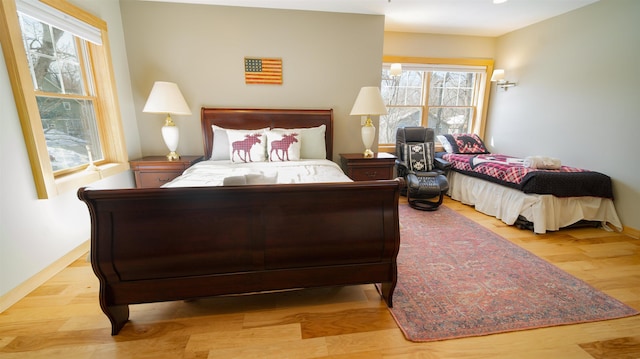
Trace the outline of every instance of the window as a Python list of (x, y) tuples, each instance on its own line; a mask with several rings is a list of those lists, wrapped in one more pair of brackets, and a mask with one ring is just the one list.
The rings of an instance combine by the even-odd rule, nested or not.
[[(48, 0), (46, 4), (32, 0), (16, 0), (17, 4), (12, 1), (3, 1), (1, 6), (2, 25), (0, 39), (7, 64), (32, 168), (38, 198), (48, 198), (64, 191), (74, 189), (104, 177), (123, 171), (128, 168), (124, 139), (113, 79), (110, 56), (106, 38), (106, 23), (63, 0)], [(84, 171), (92, 163), (97, 165), (98, 171)]]
[(45, 23), (19, 12), (19, 16), (23, 40), (33, 83), (51, 165), (54, 172), (67, 171), (80, 167), (86, 168), (89, 164), (89, 157), (99, 163), (103, 160), (95, 113), (95, 96), (86, 42), (70, 33)]
[[(381, 92), (390, 113), (380, 117), (379, 132), (379, 144), (380, 150), (394, 151), (395, 147), (395, 135), (397, 127), (412, 126), (422, 126), (434, 128), (436, 134), (445, 134), (475, 132), (483, 136), (485, 112), (485, 95), (488, 91), (489, 82), (486, 75), (494, 69), (492, 60), (464, 61), (442, 60), (424, 59), (424, 63), (416, 62), (403, 62), (398, 58), (385, 57), (382, 73)], [(391, 62), (400, 62), (404, 66), (401, 76), (391, 76), (389, 70)]]

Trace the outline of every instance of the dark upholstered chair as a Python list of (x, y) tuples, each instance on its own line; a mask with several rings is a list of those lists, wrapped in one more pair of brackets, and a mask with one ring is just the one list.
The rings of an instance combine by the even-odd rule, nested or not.
[(429, 211), (438, 209), (449, 187), (446, 174), (450, 167), (450, 163), (440, 158), (435, 158), (434, 132), (432, 128), (418, 127), (404, 127), (397, 130), (396, 136), (397, 176), (405, 178), (406, 186), (401, 193), (407, 196), (408, 203), (412, 208)]

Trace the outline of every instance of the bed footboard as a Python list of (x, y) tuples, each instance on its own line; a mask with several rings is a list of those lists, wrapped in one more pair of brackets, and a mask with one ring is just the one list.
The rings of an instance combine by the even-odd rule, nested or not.
[(381, 294), (387, 304), (392, 307), (392, 297), (397, 278), (397, 258), (400, 238), (399, 232), (398, 201), (400, 181), (384, 181), (228, 187), (95, 190), (80, 188), (77, 196), (88, 205), (92, 224), (91, 243), (91, 261), (93, 270), (100, 282), (100, 306), (112, 323), (112, 335), (117, 334), (129, 318), (129, 304), (187, 299), (208, 296), (310, 287), (375, 283), (381, 283)]

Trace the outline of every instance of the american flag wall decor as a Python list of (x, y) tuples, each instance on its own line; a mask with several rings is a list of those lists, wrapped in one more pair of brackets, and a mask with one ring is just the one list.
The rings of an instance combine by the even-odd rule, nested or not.
[(261, 58), (245, 57), (244, 61), (245, 65), (245, 84), (282, 84), (282, 59), (278, 58)]

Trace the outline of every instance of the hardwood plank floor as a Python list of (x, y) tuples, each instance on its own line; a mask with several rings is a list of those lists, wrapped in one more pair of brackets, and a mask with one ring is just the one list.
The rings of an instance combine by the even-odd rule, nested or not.
[[(110, 336), (110, 323), (100, 310), (97, 296), (99, 284), (84, 256), (0, 315), (0, 358), (318, 358), (385, 358), (576, 358), (593, 359), (640, 358), (640, 316), (600, 322), (556, 327), (429, 343), (414, 343), (406, 341), (373, 285), (324, 288), (253, 295), (210, 298), (200, 300), (132, 305), (130, 320), (118, 336)], [(496, 219), (477, 212), (471, 207), (446, 199), (446, 205), (506, 238), (633, 307), (640, 310), (640, 241), (621, 234), (593, 228), (571, 229), (540, 235), (505, 225)]]

